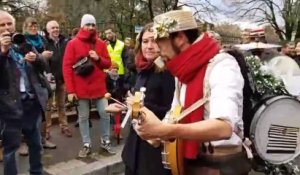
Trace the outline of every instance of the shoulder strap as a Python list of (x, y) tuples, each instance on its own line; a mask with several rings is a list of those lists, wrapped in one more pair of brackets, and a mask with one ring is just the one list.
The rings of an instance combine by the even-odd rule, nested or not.
[(175, 123), (178, 123), (179, 122), (189, 114), (200, 107), (201, 106), (205, 104), (208, 100), (206, 97), (204, 97), (200, 99), (190, 106), (184, 110), (182, 112), (176, 120)]
[(211, 59), (207, 67), (206, 74), (205, 73), (203, 92), (204, 90), (204, 98), (205, 96), (208, 100), (210, 96), (209, 79), (211, 72), (215, 66), (216, 65), (220, 62), (227, 58), (232, 57), (230, 54), (226, 53), (220, 53), (215, 56), (215, 57)]

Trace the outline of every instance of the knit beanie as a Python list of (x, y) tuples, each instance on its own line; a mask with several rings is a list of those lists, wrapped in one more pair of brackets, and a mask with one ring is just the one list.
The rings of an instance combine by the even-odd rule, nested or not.
[(94, 16), (90, 14), (87, 14), (83, 15), (83, 16), (81, 20), (81, 27), (82, 27), (87, 24), (95, 24), (96, 26), (96, 20)]

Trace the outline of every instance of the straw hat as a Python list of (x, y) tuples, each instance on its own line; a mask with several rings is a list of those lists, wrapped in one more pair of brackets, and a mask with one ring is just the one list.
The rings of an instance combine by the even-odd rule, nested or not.
[(174, 32), (183, 31), (191, 29), (195, 29), (198, 27), (195, 19), (193, 16), (192, 12), (188, 11), (180, 10), (173, 10), (175, 11), (171, 11), (159, 15), (154, 18), (154, 24), (153, 29), (154, 27), (155, 38), (160, 38), (169, 37), (169, 34)]

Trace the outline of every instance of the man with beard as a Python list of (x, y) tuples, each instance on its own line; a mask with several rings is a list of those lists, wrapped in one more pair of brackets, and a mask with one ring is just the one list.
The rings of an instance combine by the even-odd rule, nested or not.
[[(105, 112), (105, 108), (108, 104), (107, 99), (103, 97), (107, 91), (106, 86), (106, 75), (103, 70), (111, 67), (111, 61), (105, 44), (98, 36), (96, 30), (96, 20), (93, 15), (85, 14), (81, 20), (81, 27), (75, 38), (68, 42), (63, 61), (63, 74), (69, 101), (78, 100), (79, 127), (82, 138), (83, 147), (77, 156), (82, 158), (87, 157), (91, 152), (91, 142), (89, 126), (89, 110), (90, 112), (89, 104), (90, 100), (94, 100), (98, 112), (101, 117), (100, 123), (101, 135), (100, 141), (101, 148), (111, 155), (116, 153), (111, 149), (110, 138), (110, 119), (109, 114)], [(83, 75), (74, 68), (85, 60), (91, 60), (92, 68), (89, 72)]]
[(283, 41), (281, 50), (281, 54), (284, 55), (288, 56), (292, 58), (294, 58), (295, 54), (295, 44), (294, 42), (284, 41)]
[(220, 47), (215, 40), (211, 38), (206, 34), (199, 34), (196, 21), (191, 12), (180, 10), (175, 10), (159, 15), (154, 18), (154, 28), (161, 55), (166, 62), (167, 69), (177, 78), (176, 83), (176, 88), (171, 111), (177, 110), (181, 108), (186, 109), (203, 99), (206, 103), (187, 115), (180, 123), (165, 123), (158, 119), (153, 112), (146, 108), (142, 108), (139, 121), (132, 120), (134, 127), (138, 135), (145, 139), (154, 139), (171, 140), (175, 138), (183, 140), (183, 149), (186, 166), (186, 174), (193, 175), (241, 175), (248, 174), (251, 168), (249, 161), (242, 148), (243, 126), (242, 116), (243, 106), (243, 91), (244, 81), (238, 64), (235, 58), (226, 53), (220, 53)]
[(124, 61), (125, 53), (125, 49), (124, 51), (125, 46), (124, 42), (121, 41), (117, 39), (117, 37), (113, 29), (111, 28), (106, 28), (105, 32), (105, 36), (107, 41), (107, 48), (112, 61), (116, 63), (117, 64), (119, 68), (118, 73), (119, 75), (123, 76), (125, 72)]

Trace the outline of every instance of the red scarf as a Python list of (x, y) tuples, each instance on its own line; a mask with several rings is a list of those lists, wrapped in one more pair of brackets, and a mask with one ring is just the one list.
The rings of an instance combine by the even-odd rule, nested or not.
[(153, 61), (150, 61), (148, 60), (143, 56), (142, 55), (140, 52), (136, 57), (135, 63), (137, 68), (139, 71), (143, 70), (147, 70), (151, 68), (153, 65)]
[[(199, 41), (195, 43), (188, 48), (172, 59), (167, 63), (167, 67), (170, 72), (179, 79), (179, 81), (187, 85), (187, 89), (186, 89), (184, 109), (188, 108), (190, 106), (203, 97), (203, 93), (204, 79), (207, 67), (209, 60), (215, 56), (219, 51), (219, 46), (216, 41), (212, 39), (206, 34), (204, 34), (203, 38)], [(199, 142), (197, 141), (185, 140), (184, 142), (185, 158), (191, 159), (195, 159), (197, 157), (199, 148)], [(191, 123), (200, 121), (204, 119), (204, 106), (200, 107), (188, 115), (181, 123)]]
[(82, 40), (89, 42), (94, 43), (96, 42), (98, 38), (97, 33), (96, 31), (91, 32), (87, 30), (85, 30), (82, 28), (81, 28), (76, 36), (77, 37)]

